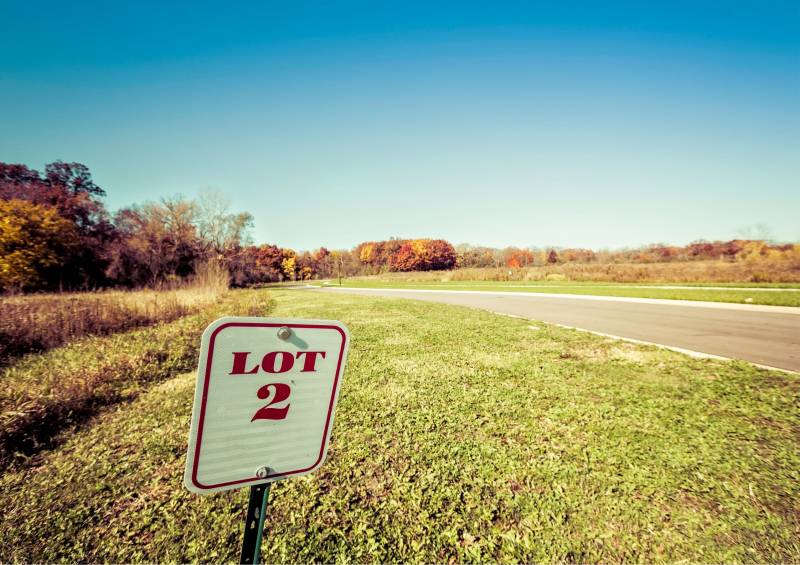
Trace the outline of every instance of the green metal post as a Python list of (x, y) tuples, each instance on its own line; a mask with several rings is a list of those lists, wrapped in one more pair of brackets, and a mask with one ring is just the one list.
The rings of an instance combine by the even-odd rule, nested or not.
[(260, 551), (262, 540), (264, 523), (270, 488), (270, 482), (265, 484), (251, 486), (250, 491), (250, 496), (247, 513), (245, 521), (245, 528), (241, 553), (240, 558), (240, 563), (244, 565), (257, 565), (260, 561)]

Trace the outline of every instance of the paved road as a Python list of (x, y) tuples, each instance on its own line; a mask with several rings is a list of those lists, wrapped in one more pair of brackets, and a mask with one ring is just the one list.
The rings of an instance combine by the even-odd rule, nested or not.
[(357, 289), (328, 287), (322, 292), (342, 292), (431, 301), (479, 308), (592, 331), (725, 357), (745, 360), (755, 363), (800, 372), (800, 308), (738, 305), (733, 304), (647, 299), (619, 299), (611, 297), (590, 297), (578, 295), (553, 295), (535, 293), (429, 290)]

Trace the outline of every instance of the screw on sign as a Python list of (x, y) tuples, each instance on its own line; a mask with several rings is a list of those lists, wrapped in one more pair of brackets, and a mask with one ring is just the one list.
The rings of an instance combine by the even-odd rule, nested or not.
[(205, 331), (202, 338), (184, 481), (186, 488), (195, 493), (204, 494), (251, 486), (241, 557), (241, 563), (258, 563), (270, 482), (314, 472), (325, 460), (349, 344), (349, 335), (345, 326), (338, 321), (226, 317), (213, 322)]

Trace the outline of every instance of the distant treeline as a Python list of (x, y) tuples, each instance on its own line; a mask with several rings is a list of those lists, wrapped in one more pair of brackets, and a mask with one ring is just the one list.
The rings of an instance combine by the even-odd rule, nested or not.
[(102, 200), (106, 192), (95, 184), (86, 165), (58, 161), (47, 165), (42, 173), (24, 165), (0, 163), (0, 292), (91, 289), (114, 287), (155, 287), (177, 283), (193, 277), (210, 262), (227, 270), (233, 285), (241, 286), (287, 280), (303, 280), (395, 272), (445, 270), (457, 268), (520, 268), (573, 263), (655, 263), (704, 260), (743, 261), (788, 261), (800, 268), (800, 246), (796, 244), (776, 245), (760, 240), (735, 240), (723, 242), (697, 242), (682, 247), (658, 245), (618, 251), (597, 251), (578, 249), (455, 246), (441, 239), (396, 239), (362, 243), (350, 250), (319, 249), (300, 253), (273, 245), (252, 245), (248, 234), (254, 220), (249, 213), (231, 213), (222, 197), (210, 193), (195, 201), (178, 197), (131, 206), (109, 215)]
[(543, 249), (508, 247), (502, 249), (464, 245), (457, 246), (457, 266), (467, 268), (495, 268), (500, 267), (519, 268), (568, 263), (588, 264), (593, 263), (653, 263), (718, 260), (731, 261), (791, 260), (800, 261), (800, 244), (772, 244), (763, 240), (745, 239), (709, 242), (699, 241), (683, 246), (673, 246), (658, 244), (642, 247), (611, 251), (596, 251), (578, 248), (547, 248)]

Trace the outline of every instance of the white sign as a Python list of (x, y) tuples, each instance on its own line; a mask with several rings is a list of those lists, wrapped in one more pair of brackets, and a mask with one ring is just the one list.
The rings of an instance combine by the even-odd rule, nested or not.
[(349, 343), (349, 335), (345, 326), (338, 321), (226, 317), (213, 322), (203, 333), (193, 409), (184, 484), (191, 491), (202, 494), (254, 485), (313, 472), (325, 459)]

